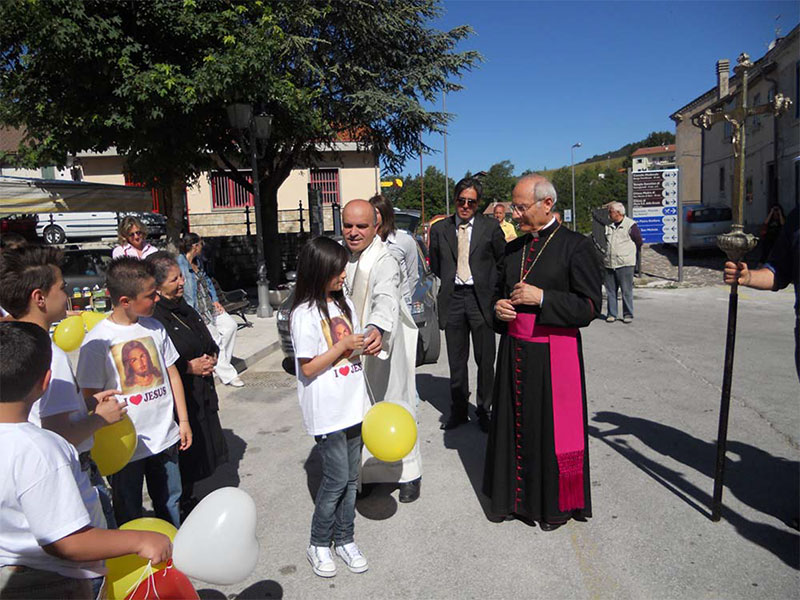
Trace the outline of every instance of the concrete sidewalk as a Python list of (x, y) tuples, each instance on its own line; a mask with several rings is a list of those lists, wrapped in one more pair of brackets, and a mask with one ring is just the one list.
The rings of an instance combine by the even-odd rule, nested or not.
[[(279, 335), (277, 329), (276, 312), (270, 318), (259, 318), (255, 315), (248, 314), (248, 320), (251, 326), (240, 328), (237, 332), (233, 363), (240, 373), (273, 353), (281, 351)], [(234, 317), (237, 323), (242, 322), (238, 317)]]

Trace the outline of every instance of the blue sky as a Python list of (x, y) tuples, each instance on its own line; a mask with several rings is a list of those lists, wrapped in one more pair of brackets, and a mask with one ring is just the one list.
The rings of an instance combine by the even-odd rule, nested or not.
[[(715, 61), (727, 57), (732, 65), (743, 50), (756, 60), (766, 52), (778, 26), (785, 35), (800, 21), (800, 2), (560, 2), (452, 0), (444, 2), (444, 15), (434, 24), (441, 30), (468, 23), (476, 32), (461, 47), (479, 50), (485, 62), (462, 78), (463, 90), (447, 96), (447, 110), (455, 115), (448, 129), (448, 168), (450, 177), (457, 180), (468, 170), (476, 172), (508, 158), (518, 173), (528, 168), (537, 170), (570, 164), (570, 146), (577, 141), (584, 145), (575, 151), (575, 162), (644, 138), (652, 131), (675, 130), (668, 115), (715, 85)], [(424, 138), (438, 153), (424, 156), (424, 166), (432, 164), (445, 171), (442, 136)], [(418, 174), (419, 160), (410, 160), (403, 171)]]

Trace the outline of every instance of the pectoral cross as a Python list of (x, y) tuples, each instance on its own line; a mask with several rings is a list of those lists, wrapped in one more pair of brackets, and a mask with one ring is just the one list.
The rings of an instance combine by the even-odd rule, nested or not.
[[(780, 93), (776, 94), (771, 102), (753, 107), (748, 106), (748, 71), (754, 66), (746, 52), (738, 57), (735, 71), (740, 77), (736, 108), (727, 112), (722, 108), (715, 110), (708, 109), (692, 118), (693, 124), (707, 130), (720, 121), (729, 121), (733, 128), (732, 140), (734, 155), (734, 184), (732, 208), (732, 230), (717, 237), (718, 246), (724, 251), (730, 261), (738, 262), (757, 245), (758, 238), (743, 231), (743, 202), (745, 194), (745, 175), (746, 121), (751, 116), (771, 112), (776, 119), (790, 108), (792, 100)], [(714, 486), (711, 510), (711, 521), (719, 521), (721, 516), (727, 434), (738, 306), (737, 284), (733, 283), (730, 289), (726, 343), (717, 445), (717, 451)]]

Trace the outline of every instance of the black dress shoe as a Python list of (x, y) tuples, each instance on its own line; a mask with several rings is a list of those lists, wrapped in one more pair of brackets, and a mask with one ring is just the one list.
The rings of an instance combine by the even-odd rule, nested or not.
[(539, 525), (542, 531), (547, 532), (553, 531), (561, 527), (566, 522), (558, 523), (553, 523), (545, 521), (541, 521)]
[(450, 430), (455, 428), (468, 422), (468, 418), (464, 417), (459, 417), (451, 416), (446, 422), (441, 424), (440, 427), (441, 430)]
[(421, 485), (421, 478), (418, 478), (412, 481), (399, 484), (399, 502), (404, 503), (408, 503), (413, 502), (419, 498)]
[(491, 515), (487, 516), (488, 520), (493, 523), (500, 523), (508, 521), (512, 521), (516, 518), (512, 513), (507, 515)]

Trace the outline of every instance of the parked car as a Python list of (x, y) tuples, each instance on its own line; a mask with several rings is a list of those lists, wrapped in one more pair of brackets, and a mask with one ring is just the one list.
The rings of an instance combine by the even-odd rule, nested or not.
[(64, 259), (62, 265), (62, 271), (66, 286), (66, 293), (71, 296), (75, 288), (81, 289), (85, 288), (94, 289), (95, 287), (104, 288), (107, 269), (112, 260), (112, 248), (108, 246), (85, 247), (74, 245), (67, 245), (64, 249)]
[(394, 208), (395, 216), (395, 224), (399, 229), (403, 229), (408, 232), (414, 237), (420, 221), (420, 211)]
[(149, 239), (158, 239), (161, 237), (166, 235), (166, 229), (167, 217), (161, 214), (154, 212), (119, 212), (120, 220), (124, 217), (129, 215), (137, 217), (147, 227)]
[(34, 214), (12, 214), (0, 219), (0, 236), (9, 233), (16, 233), (31, 241), (36, 241), (36, 234), (37, 216)]
[(439, 326), (437, 298), (440, 285), (439, 278), (431, 271), (427, 254), (427, 248), (417, 239), (417, 247), (419, 254), (419, 280), (412, 294), (411, 314), (419, 330), (416, 355), (416, 366), (427, 364), (435, 364), (438, 360), (440, 354), (441, 336)]
[[(438, 306), (436, 300), (439, 288), (439, 280), (430, 269), (426, 259), (424, 247), (418, 241), (417, 248), (419, 255), (419, 279), (412, 295), (411, 313), (418, 330), (416, 357), (416, 366), (437, 363), (440, 352), (441, 336), (438, 323)], [(284, 355), (283, 368), (291, 374), (295, 374), (294, 363), (294, 354), (289, 327), (290, 312), (293, 299), (293, 290), (276, 312), (277, 327)]]
[(144, 212), (118, 212), (98, 211), (96, 212), (73, 212), (40, 214), (36, 228), (36, 234), (49, 244), (61, 244), (78, 239), (117, 238), (119, 220), (130, 214), (137, 217), (148, 227), (148, 235), (152, 240), (166, 234), (166, 218), (158, 213)]
[(683, 206), (684, 219), (683, 240), (683, 246), (685, 250), (692, 250), (717, 248), (717, 235), (730, 231), (732, 223), (732, 212), (730, 207), (722, 205), (689, 204)]

